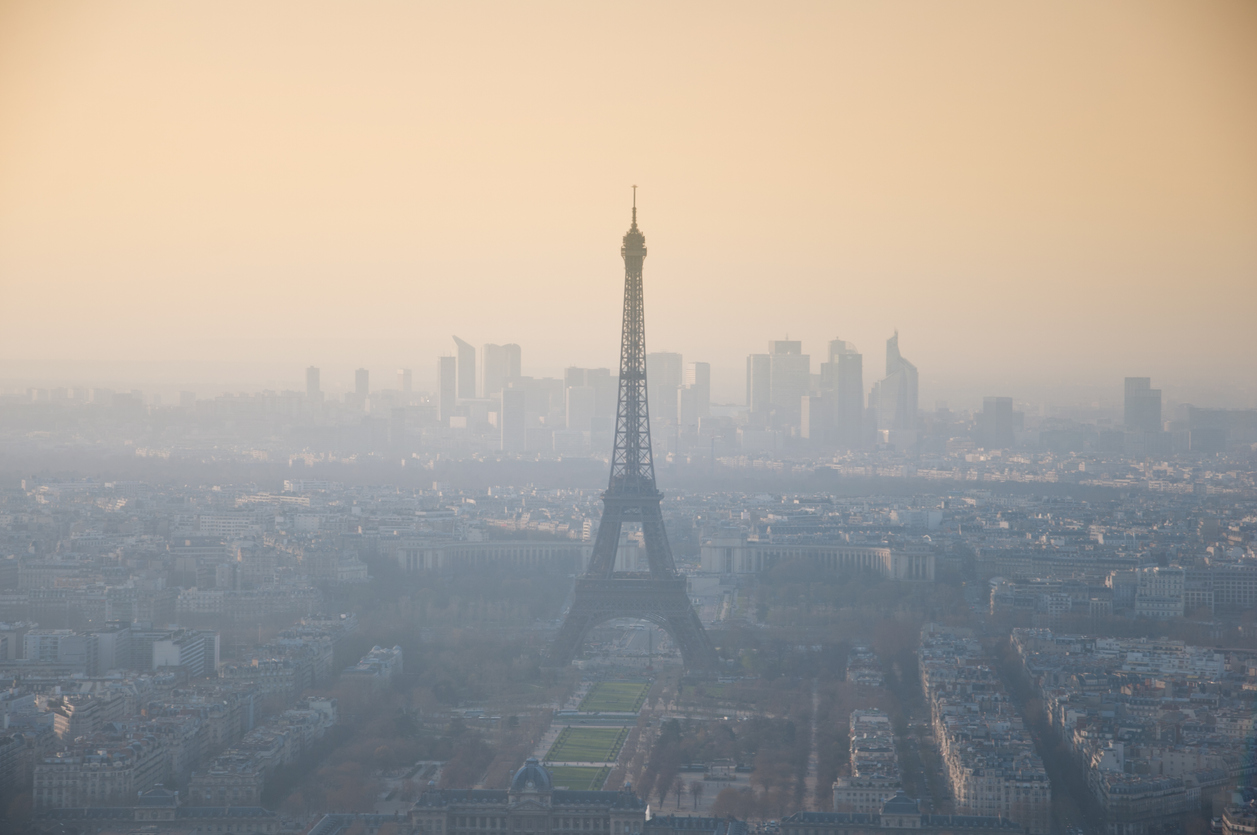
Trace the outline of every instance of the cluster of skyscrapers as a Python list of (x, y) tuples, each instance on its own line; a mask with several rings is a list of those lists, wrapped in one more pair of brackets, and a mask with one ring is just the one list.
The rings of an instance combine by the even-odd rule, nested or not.
[(886, 375), (872, 386), (866, 407), (863, 377), (863, 357), (852, 343), (837, 338), (829, 343), (827, 361), (820, 364), (819, 375), (811, 372), (811, 356), (803, 353), (800, 340), (770, 340), (766, 353), (747, 356), (747, 404), (753, 426), (780, 430), (789, 434), (839, 448), (856, 449), (872, 445), (875, 441), (908, 446), (916, 441), (918, 404), (918, 371), (899, 351), (897, 331), (886, 343)]
[[(763, 455), (789, 448), (797, 452), (865, 451), (944, 452), (952, 438), (977, 449), (1090, 449), (1139, 457), (1186, 452), (1218, 453), (1257, 432), (1256, 412), (1179, 407), (1175, 419), (1163, 420), (1161, 391), (1146, 377), (1126, 377), (1122, 418), (1086, 428), (1043, 413), (1028, 419), (1009, 396), (985, 396), (980, 410), (955, 416), (944, 405), (930, 413), (920, 410), (918, 368), (902, 354), (897, 331), (886, 342), (884, 374), (866, 387), (862, 353), (849, 340), (830, 340), (824, 360), (816, 367), (798, 339), (769, 340), (766, 351), (746, 357), (745, 403), (712, 405), (712, 365), (688, 361), (677, 351), (646, 354), (651, 436), (657, 454)], [(323, 418), (342, 421), (359, 412), (373, 448), (404, 448), (407, 439), (454, 449), (524, 453), (581, 455), (609, 448), (614, 429), (619, 380), (611, 368), (566, 367), (561, 377), (525, 376), (519, 344), (473, 344), (453, 335), (453, 351), (437, 358), (435, 386), (431, 392), (416, 392), (410, 368), (397, 369), (395, 385), (372, 390), (370, 371), (360, 367), (353, 374), (353, 388)], [(323, 407), (320, 368), (307, 368), (304, 404)], [(183, 407), (194, 409), (197, 399), (188, 393)]]

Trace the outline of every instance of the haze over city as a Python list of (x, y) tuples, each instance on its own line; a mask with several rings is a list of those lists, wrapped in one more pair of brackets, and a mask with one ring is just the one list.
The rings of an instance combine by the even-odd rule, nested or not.
[(319, 3), (0, 2), (0, 570), (0, 834), (29, 835), (1256, 835), (1257, 813), (1257, 9), (1255, 2)]
[(798, 4), (784, 10), (752, 5), (380, 5), (368, 11), (331, 4), (3, 4), (0, 20), (0, 274), (10, 316), (0, 340), (0, 377), (12, 385), (180, 385), (214, 390), (299, 384), (299, 367), (315, 362), (347, 381), (353, 368), (413, 365), (425, 382), (449, 334), (525, 345), (529, 373), (553, 375), (565, 366), (614, 363), (619, 269), (613, 245), (635, 182), (654, 247), (647, 297), (651, 347), (713, 362), (717, 400), (741, 398), (741, 358), (770, 338), (802, 339), (814, 355), (837, 336), (872, 354), (897, 327), (925, 373), (924, 401), (971, 405), (994, 388), (1022, 397), (1117, 398), (1110, 381), (1130, 372), (1158, 377), (1184, 401), (1254, 405), (1250, 308), (1257, 302), (1257, 52), (1257, 9), (1242, 3)]

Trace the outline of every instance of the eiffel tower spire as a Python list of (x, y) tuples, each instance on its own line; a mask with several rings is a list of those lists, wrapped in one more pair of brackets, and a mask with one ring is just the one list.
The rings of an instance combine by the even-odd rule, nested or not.
[(636, 189), (635, 185), (631, 227), (623, 238), (621, 253), (625, 266), (625, 282), (617, 418), (609, 486), (609, 491), (620, 494), (657, 494), (650, 437), (645, 349), (644, 298), (642, 282), (643, 263), (647, 253), (644, 236), (637, 227)]
[[(604, 509), (587, 572), (576, 580), (575, 597), (550, 650), (549, 663), (555, 666), (566, 665), (576, 656), (588, 630), (598, 623), (617, 618), (636, 618), (648, 620), (664, 628), (680, 649), (686, 668), (713, 671), (719, 666), (718, 657), (690, 602), (684, 577), (678, 576), (664, 527), (660, 503), (662, 497), (656, 486), (650, 437), (645, 350), (644, 300), (641, 268), (646, 255), (645, 238), (637, 226), (636, 189), (634, 185), (632, 223), (622, 242), (621, 253), (626, 267), (617, 419), (608, 490), (603, 494)], [(614, 564), (624, 523), (640, 524), (650, 573), (616, 574)]]

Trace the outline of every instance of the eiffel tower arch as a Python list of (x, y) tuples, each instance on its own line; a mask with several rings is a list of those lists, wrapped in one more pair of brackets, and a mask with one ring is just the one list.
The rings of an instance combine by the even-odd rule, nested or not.
[[(641, 618), (664, 628), (679, 648), (686, 668), (695, 671), (716, 671), (720, 660), (688, 597), (685, 578), (678, 575), (663, 523), (660, 493), (656, 486), (650, 438), (645, 351), (642, 267), (646, 254), (645, 239), (636, 224), (635, 185), (631, 227), (624, 237), (621, 252), (625, 265), (625, 286), (616, 430), (608, 488), (603, 495), (604, 509), (587, 571), (576, 580), (574, 600), (549, 651), (548, 665), (565, 666), (577, 656), (589, 630), (600, 623), (617, 618)], [(627, 573), (613, 570), (622, 527), (627, 523), (640, 524), (649, 572)]]

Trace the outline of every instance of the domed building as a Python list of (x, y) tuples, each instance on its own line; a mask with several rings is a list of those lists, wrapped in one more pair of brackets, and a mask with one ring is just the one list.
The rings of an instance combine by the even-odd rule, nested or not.
[(554, 791), (549, 771), (540, 765), (538, 759), (529, 757), (521, 768), (517, 771), (512, 780), (510, 792), (516, 794), (543, 792), (548, 793)]
[(513, 777), (508, 790), (476, 790), (430, 789), (422, 794), (410, 811), (409, 818), (414, 831), (423, 835), (574, 835), (641, 835), (645, 822), (646, 804), (630, 791), (577, 791), (554, 787), (551, 773), (535, 758), (529, 758)]

